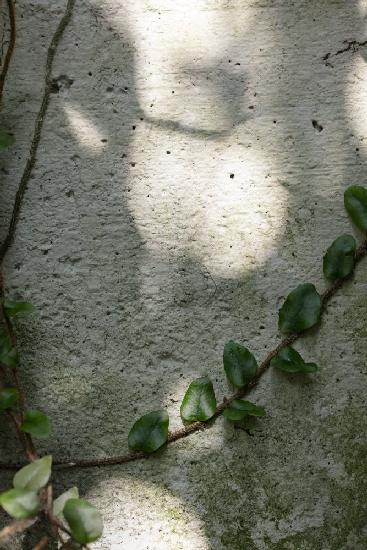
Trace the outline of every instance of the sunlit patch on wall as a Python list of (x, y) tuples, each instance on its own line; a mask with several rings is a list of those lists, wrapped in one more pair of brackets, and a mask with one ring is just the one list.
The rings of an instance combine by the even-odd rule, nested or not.
[[(271, 160), (266, 160), (263, 153), (253, 147), (247, 149), (235, 144), (221, 144), (193, 139), (186, 143), (182, 152), (182, 146), (173, 142), (172, 134), (168, 136), (153, 131), (149, 142), (137, 161), (142, 167), (139, 177), (130, 180), (129, 207), (133, 213), (135, 222), (149, 252), (156, 257), (167, 254), (170, 258), (192, 258), (200, 265), (209, 269), (212, 275), (218, 275), (223, 278), (237, 278), (262, 266), (277, 248), (284, 228), (284, 217), (287, 209), (288, 197), (287, 191), (271, 174)], [(171, 153), (168, 157), (157, 144), (170, 140)], [(156, 262), (156, 270), (160, 269)]]
[(96, 125), (95, 122), (90, 120), (87, 115), (81, 113), (79, 109), (66, 104), (63, 108), (72, 132), (79, 145), (84, 149), (90, 152), (98, 153), (102, 151), (107, 142), (107, 136), (103, 135)]
[[(209, 550), (209, 545), (205, 535), (205, 529), (202, 521), (195, 514), (195, 508), (187, 501), (187, 497), (182, 501), (168, 489), (149, 481), (141, 476), (135, 479), (119, 475), (103, 482), (103, 495), (99, 495), (99, 501), (106, 499), (107, 509), (111, 502), (111, 495), (113, 495), (113, 514), (106, 514), (104, 534), (111, 550), (119, 550), (123, 548), (127, 550), (134, 550), (146, 548), (161, 548), (190, 549), (199, 548), (203, 550)], [(178, 486), (174, 488), (179, 494), (180, 486), (184, 486), (185, 474), (184, 468), (181, 464)], [(119, 525), (121, 529), (116, 529), (116, 524), (109, 520), (118, 514), (120, 518)], [(145, 526), (139, 530), (137, 525)]]
[(351, 61), (351, 69), (349, 75), (345, 96), (346, 108), (351, 121), (352, 126), (355, 132), (357, 137), (363, 141), (367, 134), (367, 48), (364, 48), (364, 50), (360, 49), (359, 52), (354, 55)]

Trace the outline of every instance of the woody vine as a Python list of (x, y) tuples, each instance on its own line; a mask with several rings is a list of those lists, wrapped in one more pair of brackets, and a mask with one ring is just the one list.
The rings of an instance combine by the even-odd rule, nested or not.
[[(40, 550), (47, 547), (51, 538), (56, 539), (62, 548), (86, 548), (102, 535), (103, 527), (102, 515), (96, 508), (79, 496), (78, 489), (74, 487), (54, 498), (51, 476), (60, 468), (102, 467), (146, 458), (164, 445), (170, 444), (195, 432), (210, 428), (218, 417), (223, 416), (229, 421), (242, 425), (249, 416), (263, 417), (266, 413), (264, 407), (243, 399), (259, 382), (270, 367), (290, 373), (314, 374), (319, 368), (315, 363), (306, 361), (292, 346), (296, 340), (319, 323), (329, 301), (352, 275), (357, 265), (367, 254), (367, 239), (358, 246), (354, 237), (346, 234), (338, 237), (327, 250), (323, 260), (323, 272), (330, 286), (320, 295), (312, 283), (301, 284), (289, 294), (279, 312), (278, 329), (285, 336), (259, 366), (253, 354), (241, 344), (231, 341), (224, 346), (223, 365), (228, 382), (234, 390), (232, 395), (218, 404), (213, 383), (206, 375), (191, 382), (183, 398), (180, 409), (183, 427), (170, 433), (168, 413), (164, 410), (157, 410), (144, 415), (136, 421), (129, 432), (128, 441), (130, 452), (107, 458), (63, 462), (49, 455), (39, 457), (35, 440), (49, 436), (52, 424), (44, 412), (29, 408), (20, 375), (21, 351), (17, 347), (15, 317), (33, 311), (32, 303), (14, 300), (5, 293), (2, 263), (13, 241), (25, 191), (36, 160), (36, 154), (50, 97), (52, 67), (58, 44), (71, 17), (75, 0), (68, 0), (65, 12), (56, 30), (47, 54), (45, 86), (42, 103), (37, 118), (29, 155), (17, 192), (8, 232), (0, 248), (0, 410), (14, 429), (24, 452), (25, 464), (0, 463), (0, 469), (14, 469), (13, 487), (0, 494), (0, 505), (14, 521), (0, 531), (0, 544), (30, 528), (41, 518), (46, 520), (48, 528), (33, 550)], [(345, 207), (354, 225), (367, 236), (367, 189), (360, 186), (352, 186), (346, 189), (344, 196)], [(13, 1), (7, 0), (10, 25), (10, 38), (0, 77), (0, 105), (2, 99), (5, 80), (15, 43), (15, 15)], [(0, 131), (0, 150), (14, 145), (14, 136)]]

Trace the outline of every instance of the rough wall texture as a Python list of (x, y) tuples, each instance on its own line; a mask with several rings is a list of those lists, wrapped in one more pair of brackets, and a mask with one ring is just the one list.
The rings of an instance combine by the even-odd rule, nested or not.
[[(17, 325), (22, 353), (22, 373), (32, 406), (44, 409), (53, 420), (53, 435), (40, 446), (60, 458), (107, 456), (125, 451), (128, 428), (142, 413), (164, 407), (169, 410), (172, 428), (180, 425), (178, 411), (183, 392), (193, 377), (209, 373), (220, 397), (228, 393), (221, 366), (222, 345), (230, 338), (246, 343), (260, 360), (277, 340), (277, 310), (285, 295), (298, 283), (311, 280), (322, 290), (321, 256), (332, 240), (350, 229), (342, 204), (343, 189), (351, 183), (366, 183), (367, 128), (366, 1), (318, 0), (179, 0), (79, 0), (59, 51), (54, 70), (55, 85), (14, 245), (6, 259), (7, 292), (33, 301), (38, 313)], [(118, 467), (58, 474), (56, 484), (60, 489), (74, 484), (105, 513), (105, 534), (95, 549), (361, 550), (367, 547), (366, 506), (366, 412), (366, 262), (329, 308), (320, 329), (295, 346), (309, 359), (321, 364), (321, 373), (299, 380), (270, 371), (252, 397), (269, 411), (267, 418), (250, 424), (251, 437), (220, 419), (213, 428), (170, 446), (148, 461)], [(65, 5), (64, 0), (18, 1), (18, 45), (7, 84), (2, 124), (16, 133), (17, 145), (1, 156), (0, 234), (4, 235), (16, 187), (23, 169), (42, 92), (46, 49)], [(1, 458), (14, 458), (15, 443), (5, 431), (1, 437)], [(27, 538), (22, 547), (31, 548)]]

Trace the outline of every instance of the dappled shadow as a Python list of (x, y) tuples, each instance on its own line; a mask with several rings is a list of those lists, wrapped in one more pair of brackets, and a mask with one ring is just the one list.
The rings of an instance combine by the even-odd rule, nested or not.
[[(133, 420), (147, 411), (167, 406), (172, 416), (172, 427), (179, 425), (178, 411), (180, 398), (192, 377), (210, 373), (220, 396), (227, 392), (220, 363), (223, 342), (231, 338), (245, 342), (260, 358), (276, 339), (276, 309), (288, 289), (307, 276), (321, 283), (319, 258), (336, 231), (344, 228), (341, 198), (344, 186), (363, 176), (365, 161), (360, 137), (351, 129), (345, 94), (353, 58), (336, 57), (331, 67), (323, 56), (340, 41), (335, 32), (345, 31), (345, 40), (364, 33), (364, 22), (355, 4), (342, 9), (339, 2), (304, 3), (298, 8), (284, 1), (275, 7), (231, 8), (218, 15), (229, 35), (220, 44), (221, 52), (200, 51), (194, 59), (173, 56), (175, 90), (163, 80), (150, 89), (140, 32), (157, 33), (154, 9), (147, 17), (153, 31), (135, 23), (133, 5), (127, 18), (123, 6), (86, 2), (77, 8), (62, 53), (45, 129), (46, 137), (26, 207), (35, 219), (21, 223), (14, 248), (8, 258), (8, 291), (31, 298), (40, 312), (29, 321), (18, 322), (25, 366), (24, 379), (34, 404), (47, 410), (53, 420), (53, 437), (41, 446), (58, 457), (109, 456), (126, 448), (126, 435)], [(343, 548), (345, 531), (331, 532), (337, 517), (334, 508), (325, 511), (332, 486), (316, 463), (325, 455), (316, 437), (301, 435), (314, 432), (317, 416), (304, 416), (322, 395), (322, 382), (288, 383), (275, 374), (258, 389), (257, 399), (271, 410), (269, 419), (251, 424), (252, 437), (221, 421), (210, 431), (169, 447), (148, 461), (117, 468), (59, 474), (56, 482), (67, 487), (76, 481), (84, 495), (97, 498), (107, 515), (108, 533), (117, 548), (130, 543), (132, 548), (168, 548), (174, 526), (183, 530), (174, 541), (186, 536), (184, 524), (193, 521), (191, 548), (279, 548), (278, 543), (319, 546), (330, 539)], [(141, 533), (128, 520), (143, 516), (149, 528)], [(324, 507), (324, 524), (319, 522), (314, 490)], [(164, 86), (170, 91), (164, 104), (155, 97)], [(3, 441), (4, 456), (12, 456), (12, 442)], [(303, 343), (305, 353), (313, 353), (314, 339)], [(167, 75), (164, 61), (150, 71)], [(314, 485), (309, 483), (309, 470), (299, 465), (315, 468)], [(310, 20), (318, 40), (310, 40)], [(157, 517), (148, 514), (151, 506), (158, 507)], [(329, 226), (331, 210), (337, 221)], [(324, 445), (334, 449), (330, 437)], [(289, 431), (276, 428), (287, 423)], [(293, 509), (301, 519), (296, 525)], [(209, 21), (217, 30), (217, 18)]]

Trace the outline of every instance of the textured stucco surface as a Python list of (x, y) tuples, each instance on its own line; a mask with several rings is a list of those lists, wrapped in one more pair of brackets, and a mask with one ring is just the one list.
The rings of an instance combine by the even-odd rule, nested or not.
[[(22, 374), (32, 406), (45, 410), (53, 421), (53, 434), (39, 445), (59, 458), (103, 456), (124, 452), (130, 424), (142, 413), (164, 407), (170, 412), (171, 427), (179, 426), (179, 402), (192, 377), (211, 375), (219, 399), (228, 392), (221, 365), (222, 346), (229, 338), (245, 343), (260, 361), (277, 340), (277, 310), (284, 297), (297, 283), (309, 281), (324, 289), (320, 258), (334, 237), (351, 230), (341, 200), (346, 185), (366, 183), (367, 82), (366, 1), (318, 0), (200, 0), (80, 0), (62, 42), (54, 68), (55, 83), (32, 178), (28, 188), (14, 245), (5, 261), (6, 286), (10, 295), (32, 300), (38, 312), (17, 324), (22, 358)], [(269, 372), (251, 398), (269, 411), (266, 418), (249, 424), (252, 436), (221, 419), (211, 429), (170, 446), (147, 461), (105, 469), (59, 473), (54, 481), (59, 489), (77, 484), (82, 494), (98, 505), (105, 517), (105, 533), (94, 549), (359, 550), (367, 548), (366, 493), (366, 366), (367, 265), (362, 264), (355, 277), (331, 303), (320, 329), (296, 344), (307, 360), (318, 361), (322, 370), (315, 376), (297, 378)], [(16, 187), (23, 169), (42, 92), (46, 48), (64, 8), (64, 1), (18, 1), (18, 44), (6, 88), (2, 126), (13, 130), (18, 143), (1, 157), (0, 236), (4, 235)], [(18, 448), (5, 429), (1, 436), (1, 459), (12, 459)]]

